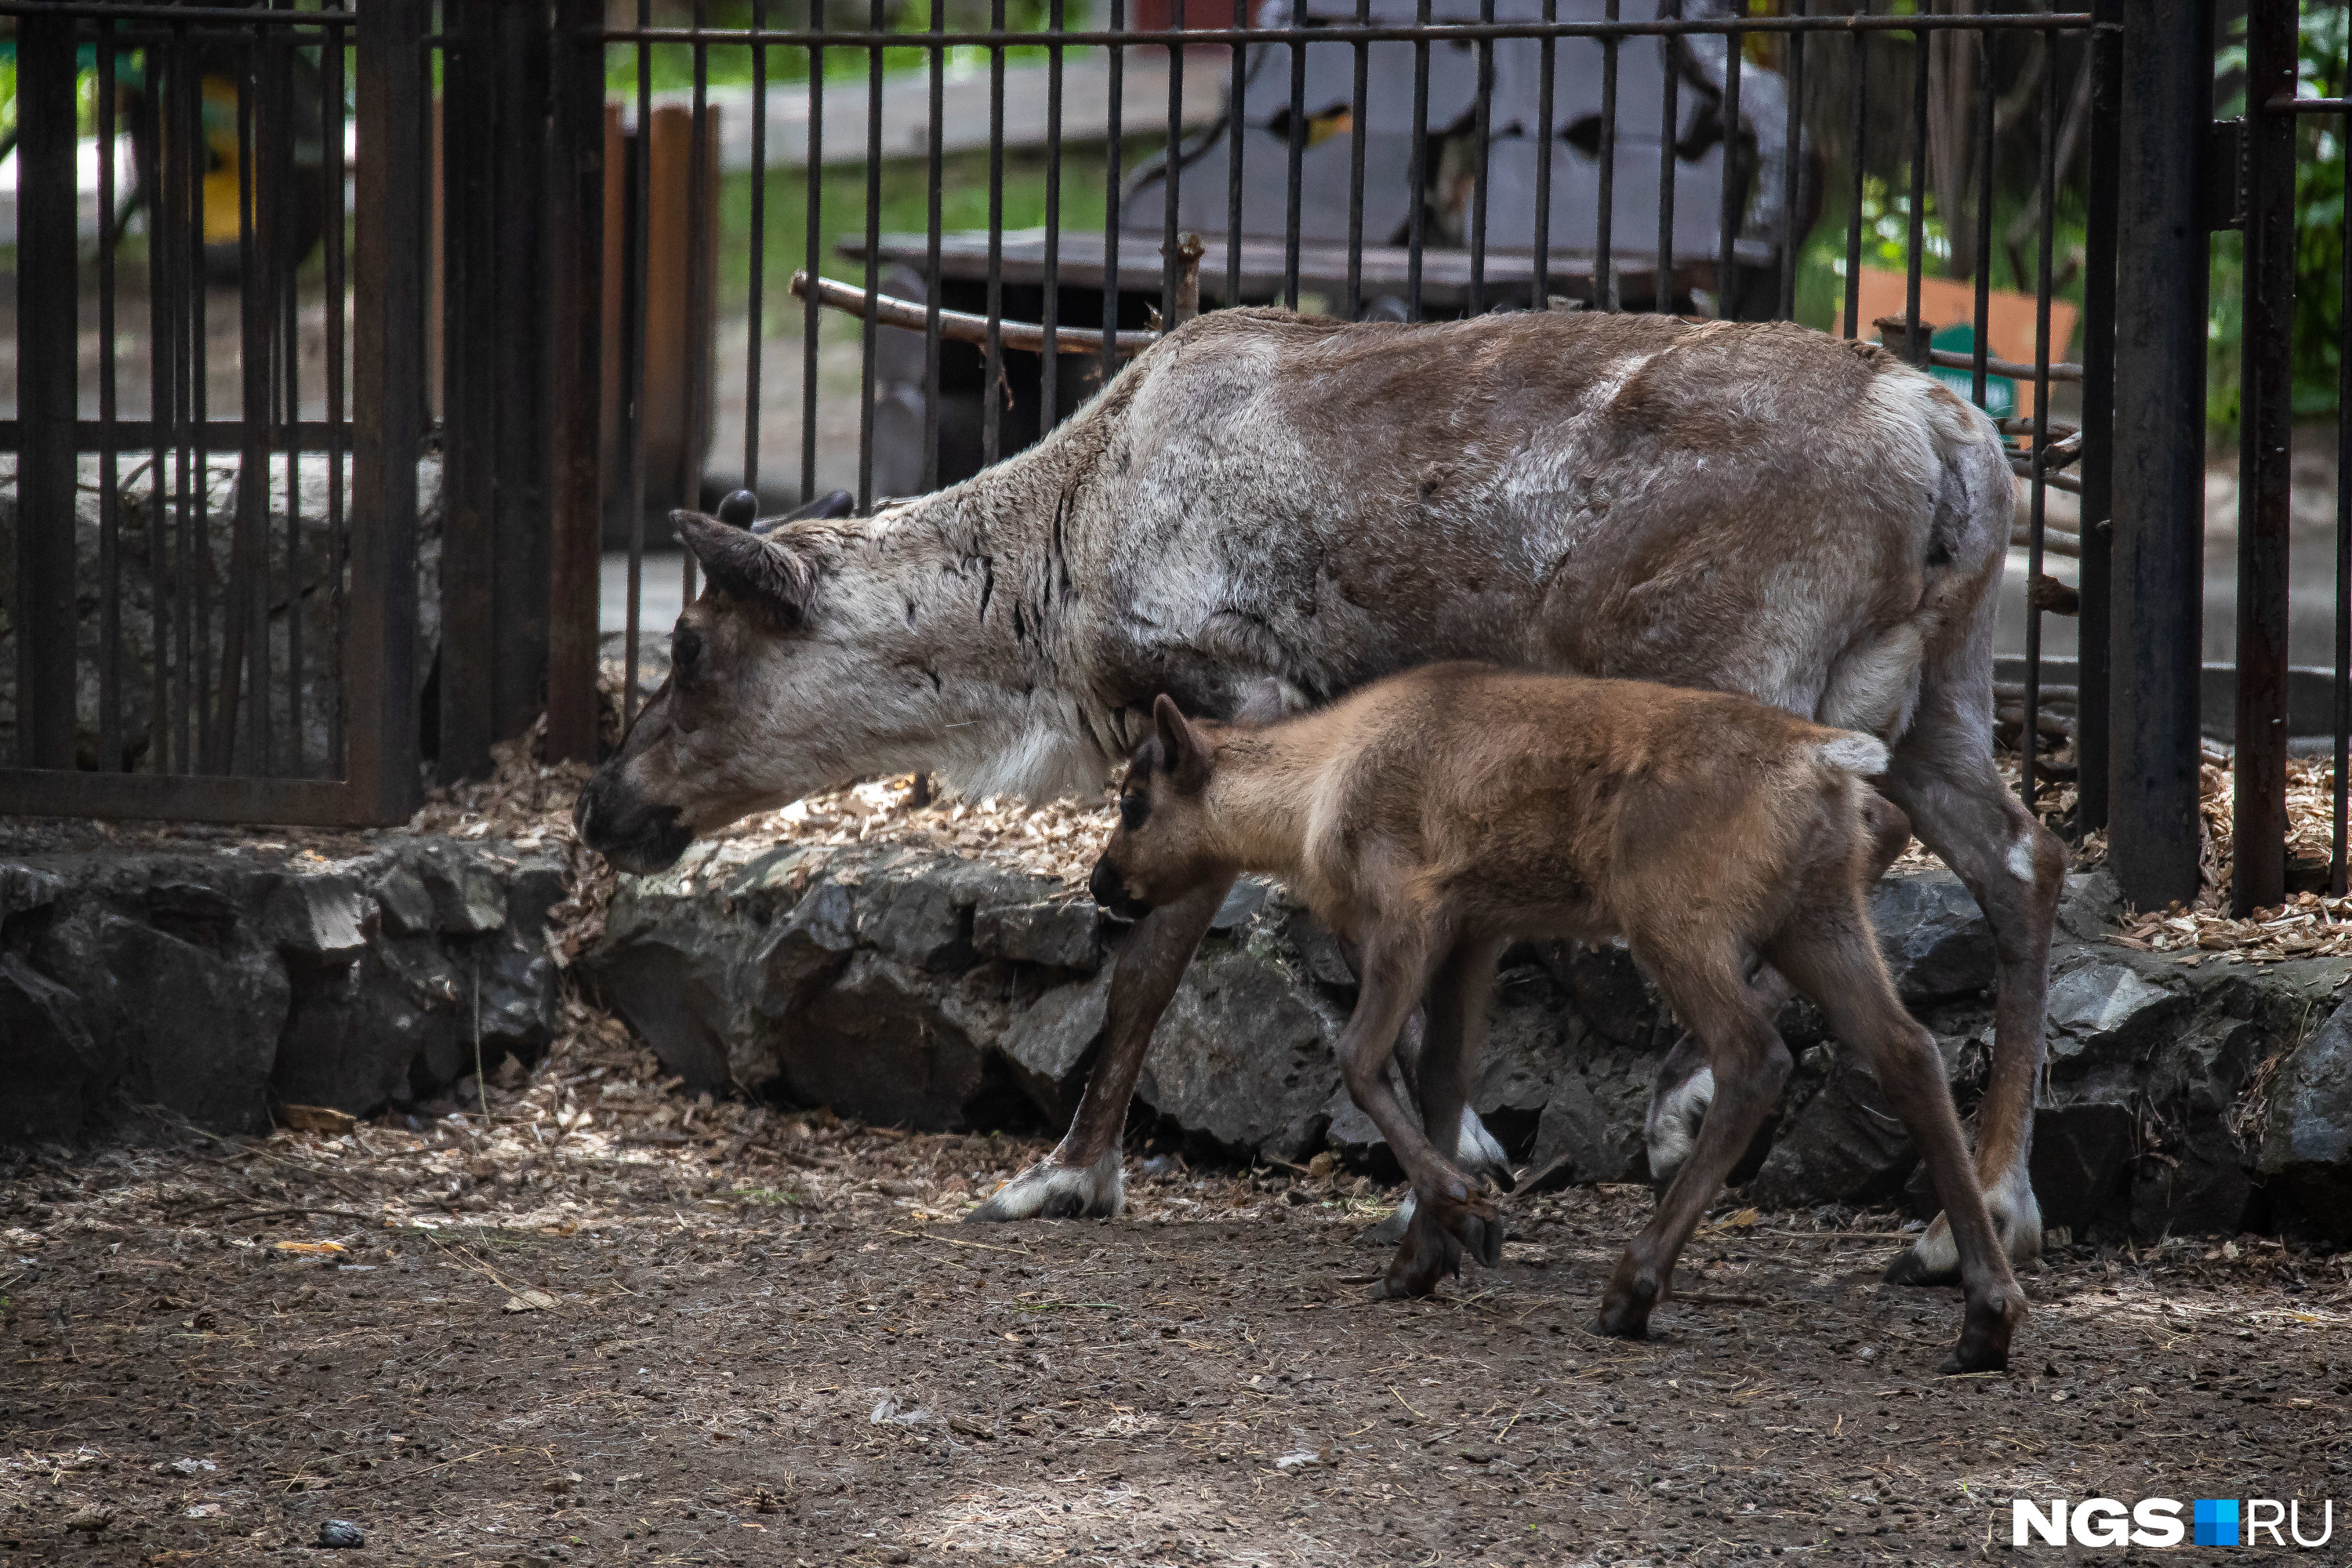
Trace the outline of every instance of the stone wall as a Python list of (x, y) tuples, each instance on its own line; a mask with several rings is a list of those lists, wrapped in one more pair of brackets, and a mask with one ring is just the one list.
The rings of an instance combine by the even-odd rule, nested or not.
[[(1100, 1039), (1112, 953), (1126, 930), (1052, 882), (985, 863), (898, 848), (769, 848), (699, 846), (670, 874), (622, 879), (603, 941), (582, 958), (583, 977), (690, 1085), (779, 1097), (883, 1122), (946, 1129), (1066, 1121)], [(2053, 969), (2051, 1065), (2036, 1122), (2034, 1177), (2048, 1224), (2102, 1237), (2269, 1228), (2352, 1239), (2352, 1012), (2332, 1016), (2352, 961), (2184, 964), (2107, 943), (2115, 889), (2095, 873), (2071, 879)], [(1250, 880), (1229, 900), (1154, 1038), (1139, 1088), (1143, 1110), (1202, 1152), (1303, 1162), (1326, 1146), (1379, 1163), (1378, 1134), (1346, 1099), (1330, 1047), (1354, 1000), (1353, 982), (1330, 936), (1277, 887)], [(1651, 1080), (1677, 1032), (1622, 951), (1524, 943), (1509, 952), (1475, 1103), (1516, 1157), (1570, 1180), (1645, 1180), (1640, 1126)], [(1866, 1072), (1826, 1036), (1812, 1008), (1794, 1003), (1780, 1022), (1799, 1065), (1768, 1138), (1738, 1173), (1755, 1201), (1772, 1205), (1895, 1200), (1933, 1211), (1916, 1157)], [(1939, 1042), (1965, 1112), (1981, 1093), (1991, 1048), (1992, 938), (1965, 889), (1947, 873), (1893, 876), (1874, 894), (1874, 913), (1901, 992)]]
[(155, 847), (0, 851), (0, 1142), (63, 1137), (122, 1101), (159, 1105), (214, 1131), (263, 1131), (273, 1102), (331, 1106), (366, 1116), (392, 1102), (430, 1100), (483, 1064), (543, 1053), (555, 1023), (556, 973), (545, 949), (550, 910), (567, 891), (562, 861), (491, 841), (388, 836), (376, 847), (339, 859), (193, 829)]

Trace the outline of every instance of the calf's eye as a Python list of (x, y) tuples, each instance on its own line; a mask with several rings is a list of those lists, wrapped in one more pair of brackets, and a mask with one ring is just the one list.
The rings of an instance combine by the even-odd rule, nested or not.
[(674, 633), (672, 643), (672, 662), (674, 667), (682, 672), (695, 662), (702, 650), (702, 639), (698, 632), (690, 628), (682, 628)]
[(1118, 802), (1121, 825), (1130, 831), (1138, 829), (1143, 825), (1149, 815), (1149, 799), (1141, 795), (1121, 795)]

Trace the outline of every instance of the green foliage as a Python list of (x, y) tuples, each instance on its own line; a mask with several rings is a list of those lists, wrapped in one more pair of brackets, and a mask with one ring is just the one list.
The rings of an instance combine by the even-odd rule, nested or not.
[[(659, 44), (643, 47), (650, 84), (656, 91), (686, 90), (693, 86), (694, 47), (687, 44)], [(715, 84), (748, 84), (753, 79), (752, 48), (721, 45), (704, 48), (706, 80)], [(930, 29), (933, 20), (931, 0), (885, 0), (882, 31), (916, 37)], [(608, 89), (625, 99), (636, 91), (641, 50), (636, 45), (614, 44), (605, 55)], [(810, 75), (808, 49), (774, 47), (766, 49), (768, 79), (778, 84), (805, 82)], [(1005, 27), (1012, 32), (1039, 32), (1051, 24), (1055, 0), (1006, 0)], [(863, 79), (870, 68), (866, 48), (847, 47), (824, 51), (825, 80)], [(706, 25), (712, 29), (748, 29), (754, 22), (751, 0), (715, 0), (707, 6)], [(947, 31), (987, 28), (992, 18), (988, 7), (970, 0), (940, 0)], [(799, 30), (808, 26), (809, 6), (786, 0), (768, 0), (763, 21), (769, 30)], [(986, 69), (991, 54), (984, 47), (968, 46), (944, 48), (944, 68), (951, 75)], [(928, 70), (929, 50), (910, 47), (884, 49), (885, 73), (898, 75)], [(837, 30), (868, 30), (872, 14), (866, 6), (827, 6), (827, 26)], [(1004, 51), (1007, 61), (1045, 60), (1048, 51), (1043, 46), (1012, 46)], [(1085, 26), (1086, 17), (1063, 3), (1066, 26)], [(659, 27), (682, 25), (657, 6), (654, 20)], [(1080, 47), (1065, 50), (1066, 60), (1090, 52)]]
[[(2296, 418), (2326, 418), (2336, 412), (2344, 331), (2343, 290), (2346, 147), (2340, 121), (2332, 116), (2300, 116), (2297, 126), (2295, 181), (2296, 244), (2293, 340), (2293, 407)], [(2209, 314), (2208, 415), (2210, 434), (2217, 442), (2233, 438), (2240, 422), (2244, 274), (2242, 236), (2228, 231), (2213, 237)], [(2298, 93), (2306, 97), (2339, 97), (2346, 91), (2345, 58), (2352, 8), (2305, 9), (2299, 37)], [(2236, 37), (2219, 58), (2221, 71), (2242, 70), (2245, 59), (2242, 16), (2234, 24)], [(2243, 113), (2242, 88), (2219, 110), (2225, 118)]]

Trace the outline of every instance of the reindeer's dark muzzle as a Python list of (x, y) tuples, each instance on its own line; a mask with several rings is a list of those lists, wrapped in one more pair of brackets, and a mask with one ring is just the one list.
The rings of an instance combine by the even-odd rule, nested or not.
[(1152, 906), (1129, 893), (1123, 879), (1111, 867), (1108, 860), (1098, 860), (1089, 879), (1089, 893), (1097, 906), (1114, 915), (1126, 920), (1139, 920), (1150, 911)]
[(618, 777), (615, 766), (609, 764), (593, 775), (580, 794), (574, 808), (574, 826), (582, 842), (603, 855), (619, 870), (642, 875), (665, 870), (677, 861), (694, 837), (676, 805), (650, 804), (636, 798)]

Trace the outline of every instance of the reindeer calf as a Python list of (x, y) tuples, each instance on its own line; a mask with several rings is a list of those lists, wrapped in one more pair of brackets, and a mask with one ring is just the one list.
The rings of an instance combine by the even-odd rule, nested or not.
[[(1883, 743), (1737, 696), (1633, 682), (1548, 676), (1460, 663), (1431, 666), (1363, 688), (1326, 709), (1261, 725), (1190, 722), (1165, 694), (1119, 789), (1119, 820), (1092, 876), (1094, 897), (1108, 909), (1139, 913), (1246, 869), (1278, 875), (1361, 952), (1361, 993), (1339, 1045), (1347, 1085), (1410, 1174), (1419, 1210), (1381, 1285), (1387, 1296), (1427, 1294), (1469, 1247), (1493, 1266), (1503, 1237), (1494, 1200), (1454, 1163), (1454, 1147), (1503, 946), (1514, 937), (1622, 938), (1707, 1054), (1717, 1089), (1693, 1150), (1606, 1285), (1600, 1330), (1638, 1339), (1670, 1285), (1676, 1257), (1781, 1089), (1791, 1059), (1750, 976), (1767, 963), (1819, 1006), (1839, 1038), (1864, 1053), (1925, 1159), (1957, 1239), (1965, 1299), (1964, 1329), (1945, 1371), (2000, 1369), (2025, 1306), (1980, 1194), (1932, 1038), (1897, 1002), (1865, 914), (1865, 886), (1908, 824), (1862, 781), (1887, 765)], [(1400, 1024), (1425, 992), (1431, 1004), (1417, 1125), (1391, 1090), (1386, 1070)]]

